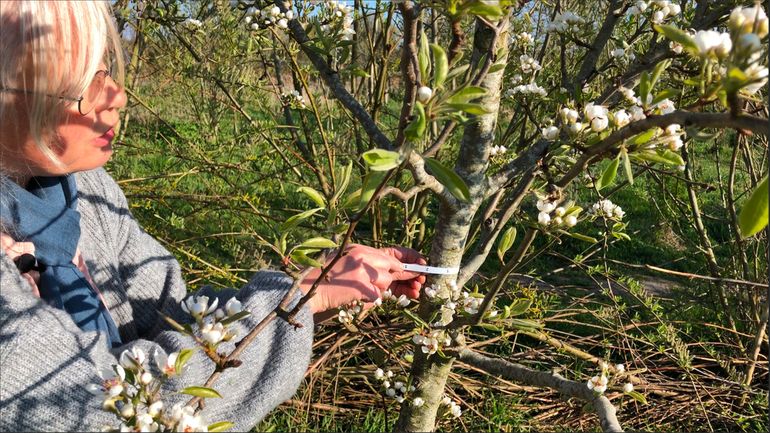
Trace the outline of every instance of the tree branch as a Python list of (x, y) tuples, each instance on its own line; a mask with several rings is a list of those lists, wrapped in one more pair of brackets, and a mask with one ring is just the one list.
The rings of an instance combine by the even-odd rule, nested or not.
[(657, 116), (651, 116), (631, 124), (615, 132), (600, 142), (586, 150), (580, 158), (564, 176), (555, 185), (563, 188), (572, 180), (586, 169), (591, 159), (611, 149), (617, 144), (635, 135), (654, 127), (664, 128), (672, 124), (679, 124), (685, 127), (696, 126), (702, 128), (731, 128), (749, 131), (767, 136), (770, 129), (767, 119), (748, 115), (742, 115), (734, 116), (729, 113), (698, 113), (679, 110), (668, 114)]
[[(302, 50), (310, 60), (318, 71), (321, 77), (330, 89), (334, 95), (353, 115), (361, 124), (367, 134), (374, 142), (379, 147), (385, 149), (392, 149), (393, 145), (389, 139), (385, 136), (361, 104), (346, 89), (337, 71), (332, 70), (325, 60), (317, 53), (308, 48), (309, 39), (303, 27), (297, 19), (292, 19), (289, 23), (290, 34), (294, 40), (298, 42)], [(276, 1), (276, 5), (285, 13), (288, 9), (284, 1)]]
[(594, 412), (598, 416), (603, 432), (624, 432), (616, 416), (616, 409), (605, 395), (596, 394), (583, 383), (569, 380), (557, 373), (549, 373), (535, 370), (520, 364), (481, 355), (467, 348), (461, 348), (450, 352), (461, 362), (508, 380), (526, 384), (531, 386), (546, 387), (558, 391), (566, 396), (576, 398), (590, 403)]

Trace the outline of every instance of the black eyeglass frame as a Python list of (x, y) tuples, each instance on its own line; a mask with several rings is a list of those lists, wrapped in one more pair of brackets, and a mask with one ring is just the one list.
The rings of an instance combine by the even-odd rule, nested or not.
[[(91, 112), (95, 107), (95, 102), (101, 95), (104, 90), (107, 77), (111, 77), (111, 71), (107, 69), (99, 70), (95, 73), (94, 78), (89, 86), (86, 90), (87, 93), (96, 78), (101, 74), (103, 74), (102, 83), (93, 101), (87, 101), (94, 105), (87, 111), (83, 111), (83, 101), (85, 101), (85, 95), (82, 95), (78, 98), (56, 95), (45, 93), (43, 94), (46, 96), (62, 100), (76, 102), (78, 103), (78, 112), (83, 116), (85, 116)], [(26, 93), (35, 93), (29, 90), (24, 89), (8, 88), (0, 86), (0, 91)]]

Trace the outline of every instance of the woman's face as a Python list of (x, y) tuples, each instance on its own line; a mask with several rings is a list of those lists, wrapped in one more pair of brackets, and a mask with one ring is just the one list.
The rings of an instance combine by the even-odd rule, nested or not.
[[(98, 99), (94, 101), (94, 108), (85, 115), (80, 115), (76, 102), (67, 106), (63, 120), (46, 139), (50, 142), (51, 148), (64, 167), (58, 166), (39, 150), (32, 136), (27, 132), (26, 136), (14, 137), (19, 146), (15, 151), (4, 153), (4, 166), (21, 175), (38, 176), (54, 176), (89, 170), (103, 166), (109, 159), (113, 152), (111, 143), (115, 134), (114, 130), (119, 121), (119, 110), (126, 105), (126, 93), (111, 77), (106, 77), (104, 87)], [(27, 119), (16, 119), (22, 124)]]

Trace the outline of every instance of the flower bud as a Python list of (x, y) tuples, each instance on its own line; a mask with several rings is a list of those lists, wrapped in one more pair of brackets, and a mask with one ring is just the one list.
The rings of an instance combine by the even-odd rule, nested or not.
[(633, 391), (634, 388), (632, 383), (627, 383), (623, 385), (623, 392), (625, 393), (629, 393)]
[(125, 418), (125, 419), (133, 417), (135, 413), (134, 407), (132, 403), (128, 402), (121, 407), (120, 412), (121, 417)]
[(543, 137), (547, 140), (554, 140), (558, 138), (559, 132), (559, 128), (555, 126), (550, 126), (547, 128), (543, 128), (542, 133)]
[(426, 86), (423, 86), (418, 89), (417, 94), (417, 100), (423, 104), (428, 102), (432, 96), (433, 92), (431, 88)]

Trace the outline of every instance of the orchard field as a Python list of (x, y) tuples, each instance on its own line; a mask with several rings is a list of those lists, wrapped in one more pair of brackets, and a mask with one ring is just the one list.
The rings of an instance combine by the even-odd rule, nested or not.
[(453, 275), (431, 275), (419, 301), (384, 300), (381, 306), (356, 314), (355, 308), (317, 325), (313, 359), (299, 392), (255, 427), (259, 431), (593, 431), (768, 431), (768, 278), (767, 213), (767, 16), (750, 1), (487, 1), (469, 0), (321, 2), (118, 0), (113, 3), (126, 46), (128, 104), (108, 171), (119, 180), (140, 223), (181, 261), (189, 288), (238, 286), (265, 266), (293, 273), (316, 264), (332, 244), (405, 245), (423, 253), (431, 265), (460, 269)]

